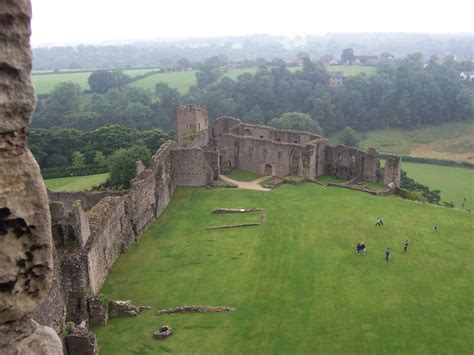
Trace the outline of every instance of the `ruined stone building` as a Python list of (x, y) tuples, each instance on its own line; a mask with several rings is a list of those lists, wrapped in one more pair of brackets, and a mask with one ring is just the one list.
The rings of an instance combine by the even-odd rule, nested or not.
[[(367, 152), (351, 147), (340, 145), (333, 147), (328, 145), (328, 140), (314, 133), (286, 130), (280, 130), (266, 126), (246, 124), (234, 117), (220, 117), (208, 126), (207, 112), (205, 108), (188, 105), (177, 108), (177, 135), (184, 138), (178, 141), (180, 146), (186, 148), (203, 149), (207, 156), (213, 154), (214, 160), (210, 166), (215, 176), (228, 173), (233, 169), (237, 168), (254, 172), (261, 175), (276, 176), (283, 177), (289, 175), (294, 175), (309, 179), (324, 175), (328, 175), (338, 178), (352, 180), (364, 180), (386, 184), (392, 183), (398, 188), (400, 181), (400, 158), (392, 156), (388, 157), (384, 169), (380, 165), (379, 154), (374, 148), (370, 148)], [(197, 125), (197, 116), (202, 124)], [(196, 131), (196, 126), (202, 129)]]

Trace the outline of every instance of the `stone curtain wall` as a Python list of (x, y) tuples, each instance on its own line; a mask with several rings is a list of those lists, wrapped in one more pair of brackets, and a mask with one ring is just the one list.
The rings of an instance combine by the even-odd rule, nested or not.
[(127, 250), (162, 213), (170, 201), (176, 186), (203, 186), (208, 184), (216, 173), (217, 165), (217, 153), (204, 151), (198, 148), (190, 149), (178, 148), (176, 142), (168, 141), (153, 155), (151, 166), (145, 170), (141, 164), (137, 163), (137, 177), (131, 181), (131, 190), (121, 193), (50, 193), (50, 197), (58, 200), (50, 202), (52, 217), (52, 228), (57, 254), (57, 260), (55, 264), (55, 282), (49, 296), (35, 316), (40, 323), (54, 326), (58, 332), (67, 320), (78, 324), (89, 319), (90, 297), (98, 294), (106, 278), (108, 271), (118, 257)]
[(46, 190), (37, 164), (26, 145), (27, 130), (35, 104), (36, 97), (30, 76), (32, 59), (29, 41), (30, 37), (31, 4), (29, 0), (0, 0), (0, 241), (0, 354), (36, 354), (41, 353), (62, 354), (61, 340), (51, 328), (40, 326), (31, 320), (31, 312), (39, 307), (48, 294), (52, 282), (53, 270), (52, 245), (50, 216)]

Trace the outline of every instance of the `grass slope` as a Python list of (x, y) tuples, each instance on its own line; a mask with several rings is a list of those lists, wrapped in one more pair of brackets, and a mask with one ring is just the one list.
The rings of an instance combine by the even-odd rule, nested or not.
[[(284, 185), (271, 192), (227, 189), (178, 188), (164, 214), (127, 253), (121, 256), (110, 271), (102, 292), (113, 299), (131, 299), (134, 303), (152, 306), (152, 310), (135, 318), (118, 318), (110, 320), (108, 325), (94, 328), (103, 354), (151, 354), (163, 352), (207, 354), (362, 353), (471, 353), (474, 346), (474, 297), (474, 273), (472, 232), (473, 216), (464, 212), (401, 200), (395, 197), (382, 198), (349, 190), (304, 184), (297, 186)], [(232, 215), (210, 215), (214, 207), (264, 207), (268, 217), (261, 227), (208, 231), (206, 226), (260, 220), (260, 214)], [(185, 304), (222, 305), (237, 307), (234, 313), (154, 316), (156, 310)], [(174, 328), (174, 336), (164, 341), (155, 341), (152, 332), (165, 323)], [(367, 257), (355, 255), (355, 244), (363, 240), (367, 245)], [(386, 246), (393, 248), (393, 259), (387, 264), (383, 258)], [(402, 255), (402, 242), (407, 237), (410, 241), (409, 255)], [(384, 216), (385, 226), (381, 228), (373, 226), (377, 215)], [(432, 230), (432, 223), (440, 223), (439, 235)]]
[(464, 198), (466, 198), (465, 209), (474, 209), (474, 169), (463, 168), (424, 164), (406, 162), (402, 162), (402, 169), (406, 171), (409, 177), (413, 178), (414, 180), (430, 187), (430, 189), (436, 189), (441, 190), (441, 196), (443, 201), (448, 202), (453, 202), (457, 207), (461, 208)]
[(474, 164), (474, 121), (469, 122), (464, 122), (448, 123), (432, 126), (425, 126), (421, 128), (405, 130), (403, 129), (390, 129), (370, 131), (365, 135), (359, 146), (363, 149), (370, 147), (374, 147), (382, 153), (389, 153), (401, 155), (408, 155), (418, 157), (425, 157), (458, 161), (468, 161)]
[(103, 174), (91, 175), (87, 176), (67, 177), (61, 178), (49, 179), (45, 180), (45, 184), (50, 191), (64, 192), (81, 191), (89, 189), (93, 186), (97, 185), (106, 181), (109, 176), (108, 172)]

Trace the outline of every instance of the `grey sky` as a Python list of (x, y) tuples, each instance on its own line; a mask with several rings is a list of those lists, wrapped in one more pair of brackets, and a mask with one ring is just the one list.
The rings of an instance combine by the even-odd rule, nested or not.
[(311, 34), (330, 32), (473, 32), (473, 1), (463, 0), (440, 1), (436, 0), (393, 0), (389, 1), (379, 0), (246, 0), (226, 1), (222, 0), (43, 0), (33, 0), (33, 45), (49, 44), (94, 43), (105, 41), (111, 41), (168, 37), (213, 37), (227, 35), (246, 35), (260, 33), (288, 35)]

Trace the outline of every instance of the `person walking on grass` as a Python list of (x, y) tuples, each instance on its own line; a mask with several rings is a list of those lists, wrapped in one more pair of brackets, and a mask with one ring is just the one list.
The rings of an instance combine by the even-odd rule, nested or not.
[(404, 241), (403, 248), (404, 253), (407, 253), (408, 251), (408, 239)]
[(385, 260), (388, 262), (390, 258), (391, 254), (390, 248), (387, 247), (385, 253)]
[(376, 226), (383, 226), (384, 224), (382, 218), (383, 217), (377, 217), (376, 222)]

